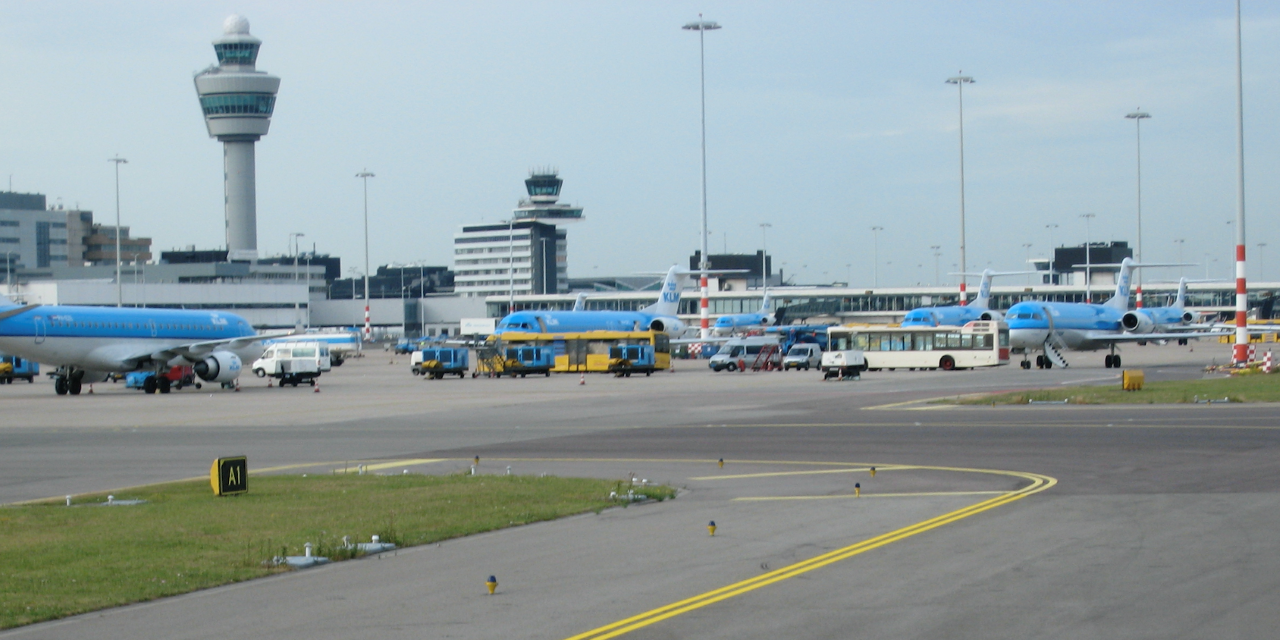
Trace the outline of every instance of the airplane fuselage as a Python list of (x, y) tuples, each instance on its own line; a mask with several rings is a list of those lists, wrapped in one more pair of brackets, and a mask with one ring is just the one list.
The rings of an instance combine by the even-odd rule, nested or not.
[[(0, 321), (0, 351), (43, 363), (101, 372), (131, 371), (135, 369), (130, 360), (140, 354), (155, 353), (195, 343), (255, 335), (252, 327), (239, 315), (222, 312), (157, 309), (51, 305), (39, 306)], [(236, 349), (225, 348), (243, 359), (252, 359), (261, 353), (261, 344), (252, 343)], [(6, 306), (0, 312), (16, 309)]]
[(1089, 351), (1107, 348), (1112, 343), (1091, 338), (1099, 332), (1110, 333), (1118, 335), (1122, 333), (1120, 322), (1123, 312), (1109, 306), (1094, 304), (1039, 302), (1021, 302), (1012, 306), (1004, 317), (1009, 326), (1011, 347), (1035, 351), (1042, 347), (1051, 329), (1059, 336), (1069, 349), (1083, 351)]
[[(600, 330), (611, 331), (644, 331), (652, 329), (670, 331), (667, 326), (673, 318), (665, 318), (652, 314), (635, 311), (520, 311), (508, 315), (500, 321), (495, 330), (495, 335), (507, 331), (553, 333), (579, 332)], [(654, 327), (655, 321), (663, 325), (661, 329)]]

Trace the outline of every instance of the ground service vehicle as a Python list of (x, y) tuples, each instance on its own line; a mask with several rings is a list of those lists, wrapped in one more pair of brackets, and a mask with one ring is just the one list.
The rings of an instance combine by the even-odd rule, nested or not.
[(730, 339), (722, 345), (715, 355), (709, 359), (708, 365), (713, 371), (762, 370), (781, 370), (782, 358), (778, 335), (774, 334), (756, 336), (748, 336)]
[(202, 386), (197, 380), (193, 368), (189, 366), (176, 366), (161, 374), (150, 371), (129, 372), (125, 376), (126, 388), (141, 389), (147, 394), (162, 393), (168, 393), (172, 390), (179, 390), (186, 386), (193, 386), (199, 390)]
[[(331, 366), (341, 366), (346, 358), (357, 357), (361, 354), (362, 343), (358, 334), (352, 331), (336, 330), (328, 330), (321, 332), (311, 332), (274, 339), (263, 343), (268, 346), (281, 343), (306, 342), (322, 342), (328, 345)], [(398, 344), (396, 353), (401, 353)], [(412, 351), (410, 347), (405, 353)]]
[(648, 377), (655, 369), (655, 353), (653, 345), (622, 345), (611, 347), (609, 354), (610, 358), (609, 363), (610, 371), (614, 373), (616, 377), (629, 377), (633, 373), (643, 372)]
[(469, 368), (468, 359), (468, 348), (427, 348), (416, 351), (412, 354), (412, 373), (434, 379), (442, 379), (446, 374), (451, 375), (456, 374), (461, 378), (465, 376)]
[(17, 379), (25, 379), (28, 383), (32, 383), (35, 377), (39, 375), (39, 364), (21, 357), (0, 354), (0, 384), (10, 384)]
[(300, 383), (308, 383), (315, 387), (315, 380), (325, 371), (330, 370), (331, 364), (328, 343), (316, 341), (292, 341), (270, 345), (260, 358), (253, 363), (252, 370), (259, 377), (272, 377), (280, 380), (280, 386), (291, 385), (295, 387)]
[(794, 344), (787, 353), (783, 360), (783, 370), (798, 369), (808, 370), (812, 368), (816, 368), (821, 365), (822, 351), (819, 345), (811, 343)]
[[(833, 351), (858, 350), (863, 352), (867, 369), (874, 371), (881, 369), (939, 369), (948, 370), (1003, 365), (1009, 362), (1009, 329), (1003, 321), (972, 321), (961, 327), (854, 327), (842, 326), (829, 328), (829, 339)], [(828, 370), (827, 359), (824, 354), (823, 369)]]
[[(620, 368), (624, 373), (670, 369), (671, 363), (671, 345), (669, 335), (660, 331), (617, 331), (596, 330), (578, 332), (546, 333), (506, 332), (501, 337), (507, 345), (528, 344), (550, 347), (554, 360), (552, 371), (560, 373), (567, 372), (617, 372)], [(643, 347), (643, 349), (626, 351), (632, 347)], [(628, 365), (622, 366), (621, 360), (628, 360)], [(620, 348), (624, 351), (613, 351)]]

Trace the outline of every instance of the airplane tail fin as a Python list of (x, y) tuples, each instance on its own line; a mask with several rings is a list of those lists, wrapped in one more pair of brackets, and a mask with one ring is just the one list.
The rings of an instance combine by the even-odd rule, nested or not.
[(766, 315), (771, 311), (772, 306), (772, 302), (769, 293), (765, 291), (764, 295), (762, 305), (758, 313)]
[(1179, 263), (1138, 263), (1129, 258), (1124, 258), (1120, 263), (1100, 264), (1094, 264), (1090, 267), (1121, 267), (1117, 278), (1116, 289), (1111, 299), (1107, 301), (1102, 305), (1123, 311), (1127, 311), (1129, 307), (1129, 295), (1132, 272), (1136, 268), (1196, 266)]
[(572, 311), (581, 311), (585, 309), (585, 302), (588, 294), (586, 292), (582, 292), (578, 294), (578, 295), (573, 306)]
[(681, 272), (678, 267), (672, 266), (666, 273), (660, 292), (659, 300), (655, 303), (644, 308), (642, 312), (665, 317), (675, 317), (678, 312), (680, 293), (678, 280)]
[(980, 309), (986, 309), (990, 308), (990, 291), (992, 278), (999, 276), (1024, 275), (1039, 273), (1036, 271), (1011, 271), (999, 272), (986, 269), (979, 273), (971, 272), (958, 272), (950, 273), (947, 275), (977, 276), (981, 277), (977, 295), (972, 302), (969, 302), (967, 306)]

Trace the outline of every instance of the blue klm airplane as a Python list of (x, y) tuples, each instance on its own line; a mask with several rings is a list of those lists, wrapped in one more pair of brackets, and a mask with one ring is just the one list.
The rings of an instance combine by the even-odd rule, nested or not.
[(909, 311), (900, 325), (906, 327), (913, 326), (963, 326), (969, 322), (982, 321), (1003, 320), (1004, 316), (999, 311), (990, 309), (990, 292), (992, 278), (996, 276), (1015, 275), (1023, 275), (1036, 272), (1030, 271), (998, 272), (985, 270), (979, 274), (949, 274), (953, 275), (981, 275), (978, 293), (974, 300), (965, 306), (955, 305), (932, 307), (922, 307)]
[(1043, 351), (1036, 358), (1037, 368), (1068, 367), (1061, 350), (1084, 351), (1111, 350), (1104, 360), (1105, 368), (1120, 368), (1121, 356), (1115, 353), (1117, 344), (1131, 342), (1141, 345), (1151, 341), (1176, 340), (1183, 344), (1188, 339), (1226, 335), (1226, 330), (1216, 330), (1214, 326), (1193, 324), (1194, 316), (1185, 309), (1185, 279), (1180, 285), (1178, 297), (1170, 307), (1128, 310), (1130, 280), (1133, 268), (1160, 266), (1180, 266), (1164, 264), (1139, 264), (1126, 257), (1121, 263), (1114, 296), (1102, 304), (1029, 301), (1017, 303), (1008, 310), (1006, 317), (1010, 331), (1010, 346), (1025, 353), (1021, 368), (1030, 369), (1030, 363), (1025, 354), (1034, 351)]
[(637, 311), (578, 310), (578, 304), (573, 311), (520, 311), (509, 314), (498, 322), (494, 333), (499, 335), (507, 331), (518, 332), (559, 333), (601, 330), (616, 331), (655, 331), (665, 333), (672, 337), (679, 337), (686, 329), (685, 323), (677, 318), (680, 295), (678, 279), (682, 272), (674, 265), (667, 272), (661, 288), (659, 301)]
[[(239, 315), (221, 312), (158, 309), (26, 304), (18, 305), (0, 295), (0, 351), (54, 366), (55, 391), (58, 395), (79, 394), (83, 384), (104, 381), (110, 374), (137, 371), (164, 371), (173, 366), (190, 366), (201, 379), (231, 387), (239, 375), (244, 361), (251, 361), (262, 354), (262, 339), (278, 336), (261, 336)], [(169, 392), (168, 378), (157, 376), (156, 391)]]

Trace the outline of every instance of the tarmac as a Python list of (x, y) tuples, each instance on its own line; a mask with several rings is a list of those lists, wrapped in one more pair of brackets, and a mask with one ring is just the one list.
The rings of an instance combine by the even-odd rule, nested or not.
[[(907, 637), (912, 638), (1268, 638), (1280, 624), (1280, 490), (1280, 421), (1273, 405), (954, 407), (921, 400), (977, 392), (1082, 383), (1119, 384), (1119, 371), (1101, 368), (1101, 354), (1071, 354), (1071, 369), (873, 372), (856, 382), (823, 382), (816, 372), (714, 374), (695, 362), (677, 361), (677, 372), (623, 380), (602, 375), (492, 380), (423, 380), (409, 375), (407, 358), (374, 353), (325, 375), (318, 395), (308, 388), (270, 389), (248, 378), (239, 393), (207, 390), (148, 396), (107, 384), (91, 396), (55, 397), (47, 382), (0, 387), (7, 419), (0, 429), (0, 503), (73, 494), (204, 475), (216, 456), (245, 453), (256, 472), (328, 471), (364, 462), (375, 473), (444, 473), (466, 468), (480, 455), (479, 472), (589, 476), (666, 483), (682, 488), (678, 498), (522, 527), (11, 630), (0, 637), (29, 638), (452, 638), (777, 638)], [(1225, 345), (1128, 348), (1125, 365), (1145, 369), (1148, 380), (1196, 378)], [(488, 575), (499, 578), (495, 596), (485, 595)]]

